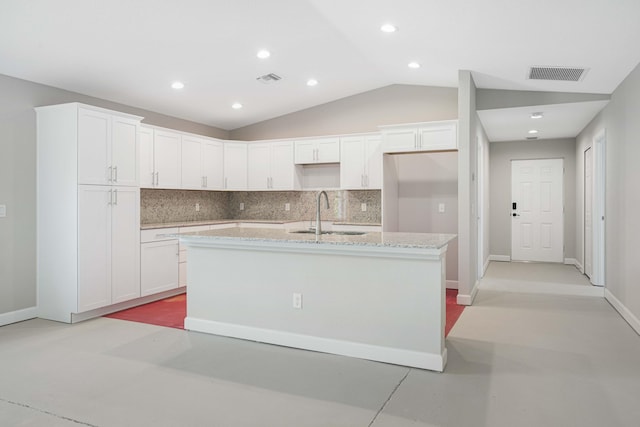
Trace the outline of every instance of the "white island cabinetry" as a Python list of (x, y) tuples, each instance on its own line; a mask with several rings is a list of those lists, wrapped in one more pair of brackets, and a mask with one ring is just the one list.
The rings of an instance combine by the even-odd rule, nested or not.
[(411, 233), (384, 233), (368, 232), (362, 235), (326, 235), (300, 234), (281, 229), (241, 228), (205, 231), (192, 235), (180, 235), (181, 243), (187, 246), (189, 253), (186, 329), (202, 332), (440, 371), (446, 365), (446, 351), (444, 337), (445, 315), (445, 255), (448, 243), (455, 235)]

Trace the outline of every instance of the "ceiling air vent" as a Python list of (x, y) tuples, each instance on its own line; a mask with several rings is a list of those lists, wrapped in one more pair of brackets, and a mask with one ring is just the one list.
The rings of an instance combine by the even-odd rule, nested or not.
[(574, 67), (546, 66), (535, 66), (530, 68), (528, 75), (528, 79), (537, 80), (564, 81), (572, 81), (577, 82), (582, 80), (589, 69), (584, 68)]
[(283, 78), (279, 76), (274, 73), (270, 73), (256, 78), (256, 80), (257, 80), (265, 84), (270, 84), (278, 81), (282, 79)]
[(536, 136), (529, 136), (525, 138), (528, 140), (536, 140), (539, 138)]

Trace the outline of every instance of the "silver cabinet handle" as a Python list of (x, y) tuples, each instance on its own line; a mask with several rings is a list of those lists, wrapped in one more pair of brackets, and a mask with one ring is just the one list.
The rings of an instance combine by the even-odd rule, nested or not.
[(113, 168), (114, 174), (115, 174), (115, 178), (112, 180), (117, 183), (118, 181), (118, 168), (117, 166)]
[(111, 166), (110, 165), (107, 169), (107, 181), (110, 182), (112, 181), (113, 175), (113, 171)]
[(159, 186), (159, 172), (155, 172), (156, 178), (156, 180), (155, 185), (158, 186)]

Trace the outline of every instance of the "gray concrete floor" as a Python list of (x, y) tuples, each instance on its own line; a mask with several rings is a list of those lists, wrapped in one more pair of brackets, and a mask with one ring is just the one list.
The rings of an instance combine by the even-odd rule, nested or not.
[(0, 426), (375, 426), (489, 426), (493, 427), (536, 426), (640, 426), (640, 338), (602, 297), (519, 293), (481, 289), (473, 307), (467, 307), (446, 341), (450, 358), (444, 374), (379, 363), (280, 347), (112, 319), (99, 318), (71, 326), (37, 319), (0, 327)]

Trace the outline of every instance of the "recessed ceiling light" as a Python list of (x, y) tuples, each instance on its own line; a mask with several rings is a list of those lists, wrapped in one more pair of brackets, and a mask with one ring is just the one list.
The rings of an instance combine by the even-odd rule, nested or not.
[(232, 104), (232, 108), (235, 109), (241, 109), (243, 107), (241, 103), (235, 102), (237, 103)]
[(171, 86), (172, 88), (177, 90), (185, 88), (184, 87), (184, 83), (183, 83), (179, 81), (176, 81), (171, 84)]
[(409, 68), (416, 69), (420, 68), (422, 66), (417, 62), (410, 62), (408, 65)]
[(392, 33), (397, 31), (398, 29), (397, 27), (391, 24), (385, 24), (380, 27), (380, 29), (381, 31), (387, 33)]
[(258, 51), (256, 56), (261, 59), (265, 59), (270, 57), (270, 52), (267, 50), (263, 50), (265, 49)]
[(535, 113), (531, 113), (530, 117), (532, 118), (530, 119), (539, 119), (543, 117), (543, 113), (541, 112), (533, 112)]
[(538, 132), (538, 130), (532, 129), (533, 130), (529, 130), (528, 133), (531, 134), (537, 134)]
[(310, 79), (306, 82), (307, 86), (316, 86), (318, 83), (319, 82), (315, 79)]

